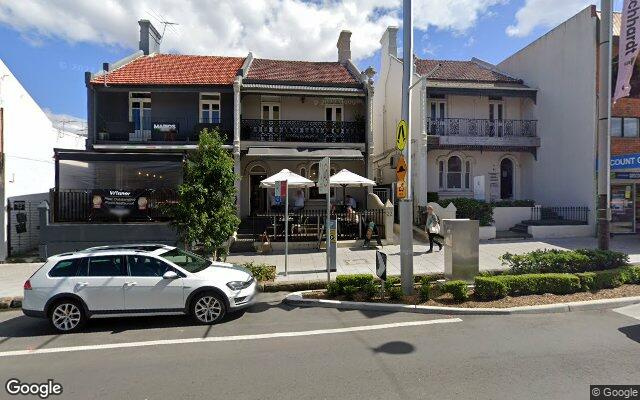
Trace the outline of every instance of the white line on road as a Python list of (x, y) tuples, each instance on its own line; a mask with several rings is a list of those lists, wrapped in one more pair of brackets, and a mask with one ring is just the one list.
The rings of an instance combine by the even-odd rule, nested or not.
[(0, 357), (20, 356), (42, 354), (70, 352), (127, 348), (164, 345), (179, 344), (217, 342), (269, 339), (278, 338), (307, 336), (377, 330), (394, 328), (409, 327), (446, 323), (463, 322), (458, 318), (449, 318), (447, 319), (438, 319), (422, 321), (415, 321), (363, 326), (305, 331), (291, 332), (283, 332), (260, 334), (214, 337), (196, 338), (174, 339), (148, 341), (94, 345), (48, 348), (29, 350), (23, 350), (0, 352)]

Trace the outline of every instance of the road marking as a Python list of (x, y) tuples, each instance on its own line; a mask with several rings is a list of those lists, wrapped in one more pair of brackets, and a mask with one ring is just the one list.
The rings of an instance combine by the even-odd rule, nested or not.
[(388, 329), (393, 328), (410, 327), (439, 324), (462, 322), (460, 318), (450, 318), (446, 319), (438, 319), (423, 321), (416, 321), (352, 327), (292, 332), (282, 332), (262, 334), (229, 336), (198, 338), (174, 339), (107, 344), (64, 347), (35, 349), (31, 350), (23, 350), (0, 352), (0, 357), (23, 356), (28, 355), (101, 350), (127, 348), (164, 345), (198, 343), (217, 342), (224, 342), (294, 337), (320, 335)]
[(633, 318), (640, 320), (640, 304), (634, 304), (632, 305), (626, 306), (614, 309), (612, 310), (620, 314)]

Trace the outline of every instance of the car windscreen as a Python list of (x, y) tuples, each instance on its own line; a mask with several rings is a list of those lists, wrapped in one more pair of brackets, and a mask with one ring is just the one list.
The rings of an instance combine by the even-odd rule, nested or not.
[(160, 254), (160, 256), (170, 261), (191, 273), (196, 273), (201, 271), (210, 266), (212, 262), (202, 257), (187, 251), (176, 248)]

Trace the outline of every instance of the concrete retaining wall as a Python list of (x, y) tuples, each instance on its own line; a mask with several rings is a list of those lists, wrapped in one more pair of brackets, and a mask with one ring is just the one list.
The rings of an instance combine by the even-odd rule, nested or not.
[(590, 225), (555, 225), (551, 226), (528, 226), (528, 233), (531, 234), (534, 239), (545, 238), (556, 238), (579, 237), (589, 237), (595, 235), (594, 226)]
[(522, 221), (531, 219), (531, 207), (495, 207), (493, 212), (494, 224), (495, 228), (500, 231), (508, 230), (509, 229)]

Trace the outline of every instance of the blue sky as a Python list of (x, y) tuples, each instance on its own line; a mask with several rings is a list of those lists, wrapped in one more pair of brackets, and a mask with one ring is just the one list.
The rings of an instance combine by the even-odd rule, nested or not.
[[(111, 37), (86, 36), (58, 35), (55, 29), (45, 30), (24, 24), (20, 25), (0, 18), (0, 57), (8, 66), (42, 108), (50, 109), (53, 113), (71, 115), (82, 119), (86, 117), (86, 91), (84, 83), (84, 71), (98, 71), (104, 61), (113, 62), (131, 53), (136, 43), (132, 40), (120, 41)], [(523, 0), (492, 0), (496, 4), (485, 7), (469, 27), (463, 30), (447, 27), (446, 23), (431, 26), (426, 30), (415, 30), (414, 42), (415, 52), (419, 57), (443, 59), (469, 59), (474, 56), (495, 64), (549, 30), (549, 23), (537, 25), (525, 36), (510, 36), (506, 34), (507, 27), (516, 23), (516, 13), (528, 4)], [(363, 68), (372, 65), (379, 70), (379, 50), (372, 55), (357, 60), (357, 64)], [(268, 50), (262, 50), (259, 56), (270, 57)], [(621, 1), (615, 1), (615, 7), (619, 10)], [(550, 0), (528, 0), (532, 2), (546, 2)], [(572, 7), (580, 9), (584, 5), (577, 4)], [(251, 43), (246, 45), (253, 50)], [(375, 39), (375, 44), (379, 39), (379, 35)], [(294, 54), (289, 57), (299, 58)], [(569, 15), (575, 13), (570, 9)]]

